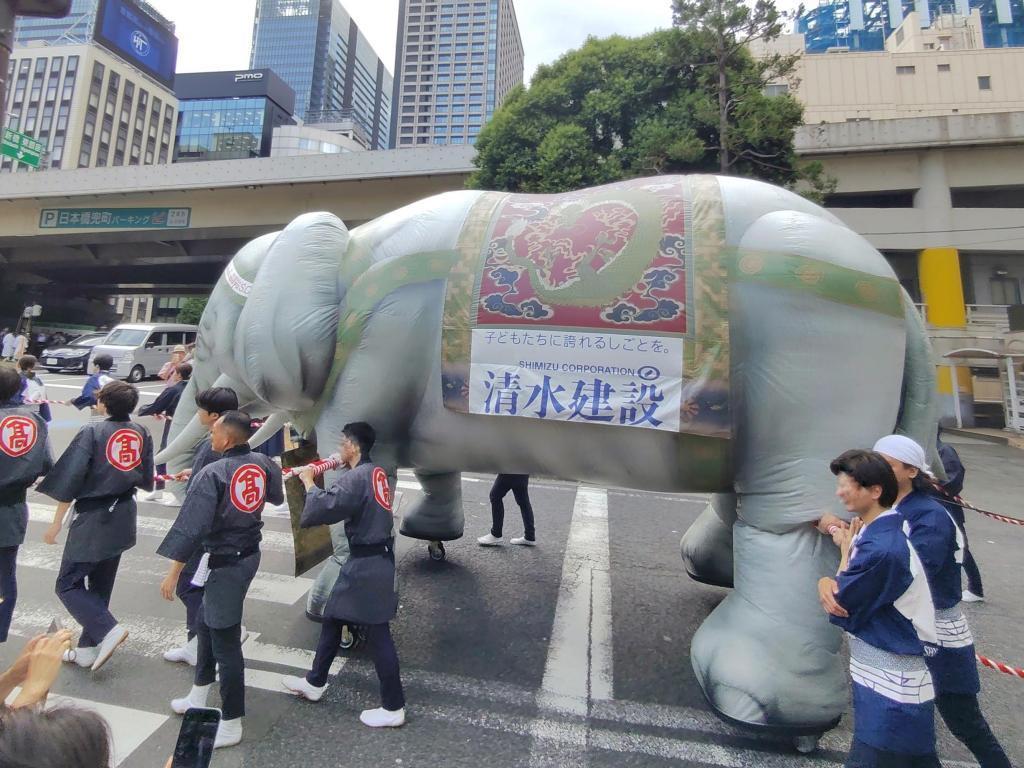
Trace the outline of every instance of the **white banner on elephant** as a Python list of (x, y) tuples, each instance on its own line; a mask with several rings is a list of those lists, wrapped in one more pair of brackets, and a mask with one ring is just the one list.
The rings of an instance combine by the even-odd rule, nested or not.
[(537, 418), (558, 421), (583, 422), (679, 431), (683, 378), (683, 338), (667, 336), (650, 336), (533, 329), (535, 328), (473, 328), (472, 335), (469, 395), (470, 413)]

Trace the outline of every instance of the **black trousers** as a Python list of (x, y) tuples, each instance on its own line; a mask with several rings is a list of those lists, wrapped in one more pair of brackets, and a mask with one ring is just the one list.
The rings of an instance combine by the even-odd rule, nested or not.
[(993, 734), (982, 713), (976, 695), (946, 693), (937, 695), (935, 702), (938, 710), (951, 733), (959, 740), (965, 744), (978, 761), (982, 768), (1010, 768), (1010, 763), (1000, 744)]
[[(386, 623), (373, 625), (362, 625), (379, 681), (382, 706), (385, 710), (394, 711), (404, 708), (405, 703), (404, 691), (401, 684), (399, 662), (389, 625)], [(321, 687), (326, 684), (331, 665), (339, 649), (343, 627), (347, 622), (325, 617), (321, 625), (321, 631), (312, 668), (306, 677), (307, 682), (316, 687)]]
[(195, 571), (187, 568), (179, 575), (175, 593), (185, 606), (186, 610), (186, 623), (188, 632), (187, 636), (189, 641), (197, 634), (198, 616), (202, 604), (204, 589), (191, 584), (191, 580), (195, 575)]
[(492, 525), (491, 534), (496, 537), (501, 538), (504, 519), (504, 507), (503, 500), (506, 494), (511, 490), (522, 514), (525, 538), (532, 541), (535, 539), (534, 515), (528, 492), (529, 475), (517, 474), (499, 474), (495, 479), (489, 494), (492, 516)]
[(63, 560), (56, 583), (56, 593), (67, 610), (83, 628), (78, 646), (88, 648), (97, 646), (108, 632), (118, 623), (109, 610), (109, 605), (120, 561), (119, 556), (94, 563)]
[(197, 618), (196, 633), (198, 638), (197, 659), (194, 682), (198, 686), (208, 685), (213, 683), (219, 670), (223, 720), (231, 720), (241, 717), (245, 714), (244, 671), (244, 662), (241, 644), (241, 624), (222, 629), (214, 629), (207, 626), (201, 610)]
[[(163, 423), (163, 427), (159, 450), (162, 451), (167, 445), (171, 424), (171, 419), (165, 419)], [(155, 470), (157, 474), (167, 474), (167, 464), (156, 465)], [(165, 482), (162, 480), (154, 482), (154, 490), (165, 490)]]
[(10, 546), (8, 547), (0, 547), (0, 596), (3, 600), (0, 604), (0, 642), (6, 642), (17, 599), (16, 559), (19, 546)]

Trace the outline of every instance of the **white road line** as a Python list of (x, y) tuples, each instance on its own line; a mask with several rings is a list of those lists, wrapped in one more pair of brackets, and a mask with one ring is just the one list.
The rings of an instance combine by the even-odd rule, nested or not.
[[(613, 697), (613, 674), (609, 540), (607, 490), (579, 485), (576, 495), (543, 679), (537, 698), (539, 713), (528, 729), (532, 739), (529, 761), (531, 768), (554, 768), (565, 765), (586, 765), (590, 731), (586, 721), (591, 702), (609, 700)], [(555, 713), (580, 717), (580, 722), (566, 722), (550, 719)]]
[(580, 485), (577, 492), (563, 566), (551, 637), (541, 691), (550, 697), (549, 705), (558, 711), (561, 702), (571, 714), (587, 715), (587, 702), (591, 700), (607, 700), (612, 698), (611, 595), (609, 574), (610, 562), (608, 531), (607, 490)]
[[(287, 554), (294, 554), (293, 536), (289, 533), (269, 530), (265, 526), (262, 532), (263, 537), (260, 548), (266, 551), (275, 551)], [(174, 523), (171, 519), (137, 515), (137, 534), (164, 537)], [(52, 522), (56, 507), (54, 506), (29, 502), (29, 521), (48, 524)]]
[[(307, 593), (313, 584), (312, 579), (259, 571), (253, 579), (247, 596), (254, 600), (292, 606)], [(134, 584), (159, 585), (167, 572), (167, 566), (160, 563), (161, 558), (154, 555), (144, 556), (129, 551), (122, 555), (120, 569), (121, 579), (130, 579)], [(19, 549), (17, 560), (18, 567), (48, 571), (56, 575), (60, 568), (63, 555), (63, 547), (26, 541)], [(153, 593), (155, 599), (159, 595), (154, 588)]]
[[(119, 766), (144, 742), (169, 719), (168, 715), (57, 694), (52, 694), (47, 697), (45, 708), (66, 707), (92, 711), (100, 715), (109, 725), (112, 751), (111, 760), (112, 766)], [(6, 700), (12, 702), (21, 690), (17, 687)]]
[[(60, 389), (73, 390), (81, 392), (82, 386), (63, 384), (54, 384), (43, 381), (44, 386), (48, 389)], [(139, 396), (146, 396), (155, 398), (159, 395), (159, 391), (155, 392), (151, 392), (144, 390), (139, 390)]]

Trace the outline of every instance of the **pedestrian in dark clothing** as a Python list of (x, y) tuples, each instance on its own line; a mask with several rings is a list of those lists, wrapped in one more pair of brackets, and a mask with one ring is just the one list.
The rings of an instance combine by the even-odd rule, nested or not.
[[(176, 368), (172, 377), (173, 383), (165, 388), (153, 402), (139, 411), (138, 416), (154, 416), (163, 417), (164, 421), (159, 447), (161, 451), (166, 447), (169, 435), (172, 419), (181, 396), (188, 384), (192, 373), (192, 365), (185, 363), (181, 363)], [(161, 501), (170, 506), (175, 506), (177, 502), (172, 496), (168, 494), (169, 498), (164, 498), (165, 482), (161, 480), (156, 482), (154, 491), (142, 497), (145, 501)], [(158, 474), (165, 474), (167, 470), (166, 464), (157, 465), (156, 470)]]
[(935, 495), (952, 517), (961, 531), (964, 540), (963, 563), (963, 572), (967, 579), (967, 588), (962, 593), (962, 602), (979, 602), (984, 600), (984, 592), (980, 570), (970, 549), (966, 529), (964, 508), (951, 499), (960, 495), (964, 486), (965, 469), (955, 448), (941, 440), (941, 425), (937, 437), (937, 447), (947, 479), (942, 485), (942, 492)]
[(496, 478), (489, 494), (492, 516), (492, 527), (489, 533), (478, 538), (478, 543), (483, 546), (498, 546), (503, 543), (502, 534), (504, 515), (504, 498), (511, 489), (522, 515), (524, 527), (524, 536), (511, 539), (511, 544), (525, 546), (536, 546), (535, 536), (534, 515), (528, 492), (529, 474), (499, 474)]
[(217, 729), (214, 749), (236, 745), (242, 739), (242, 718), (245, 713), (244, 659), (241, 644), (241, 627), (244, 599), (259, 566), (263, 503), (283, 501), (282, 475), (278, 466), (264, 456), (251, 452), (247, 441), (252, 435), (250, 415), (236, 410), (224, 414), (213, 427), (210, 447), (222, 457), (201, 469), (191, 480), (181, 511), (156, 553), (173, 561), (160, 589), (165, 600), (174, 601), (179, 576), (197, 550), (204, 553), (192, 583), (205, 587), (197, 625), (197, 660), (193, 685), (188, 695), (171, 701), (172, 710), (183, 715), (192, 707), (205, 707), (209, 690), (219, 673), (223, 717)]
[(375, 432), (369, 424), (358, 422), (345, 425), (340, 450), (342, 460), (348, 470), (327, 489), (316, 488), (311, 470), (299, 474), (307, 493), (300, 525), (304, 527), (344, 522), (351, 555), (342, 567), (323, 612), (320, 638), (311, 670), (305, 677), (287, 676), (281, 680), (286, 689), (311, 701), (318, 701), (326, 690), (329, 670), (338, 651), (344, 624), (363, 625), (380, 684), (381, 707), (362, 711), (359, 720), (369, 727), (399, 727), (405, 722), (405, 699), (400, 677), (399, 662), (389, 625), (396, 613), (398, 600), (394, 585), (395, 571), (393, 523), (390, 486), (385, 470), (370, 459), (370, 451), (375, 441)]

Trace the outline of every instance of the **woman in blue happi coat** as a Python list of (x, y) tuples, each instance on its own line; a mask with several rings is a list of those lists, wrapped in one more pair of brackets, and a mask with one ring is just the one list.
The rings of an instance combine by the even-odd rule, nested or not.
[(910, 438), (900, 435), (890, 435), (880, 439), (873, 447), (890, 465), (897, 479), (898, 493), (895, 509), (901, 517), (909, 523), (911, 543), (923, 562), (934, 604), (938, 646), (937, 654), (926, 659), (936, 688), (936, 706), (950, 731), (970, 749), (982, 768), (1010, 768), (1009, 761), (982, 714), (978, 700), (980, 684), (973, 640), (968, 623), (961, 610), (961, 571), (966, 547), (962, 532), (945, 507), (932, 496), (932, 476), (922, 447)]
[(819, 597), (830, 621), (848, 632), (853, 695), (854, 735), (845, 768), (933, 767), (939, 765), (935, 752), (934, 688), (924, 655), (935, 648), (934, 612), (923, 567), (906, 535), (902, 518), (891, 507), (897, 497), (897, 480), (884, 458), (874, 452), (852, 449), (831, 462), (830, 469), (837, 477), (837, 496), (855, 517), (851, 525), (838, 531), (842, 557), (837, 577), (818, 580)]

